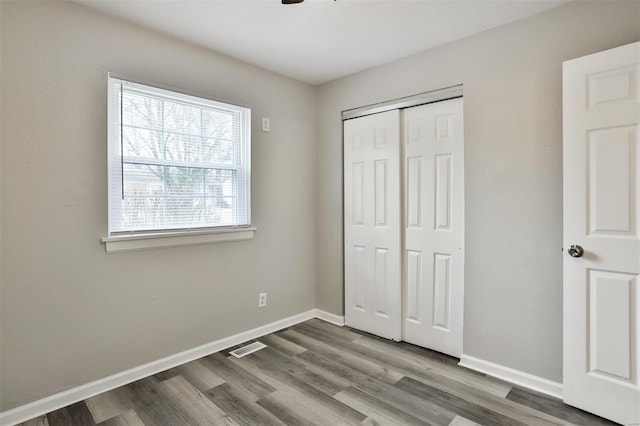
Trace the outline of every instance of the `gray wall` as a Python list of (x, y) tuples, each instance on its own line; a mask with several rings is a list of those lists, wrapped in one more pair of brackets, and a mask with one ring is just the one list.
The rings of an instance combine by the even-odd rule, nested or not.
[[(2, 82), (1, 174), (2, 190), (1, 361), (2, 411), (102, 377), (315, 307), (315, 88), (100, 14), (70, 3), (50, 2), (1, 2)], [(107, 255), (99, 239), (107, 234), (106, 85), (107, 69), (253, 107), (253, 220), (258, 229), (253, 241), (154, 250)], [(268, 308), (257, 309), (258, 291), (269, 292)], [(260, 117), (271, 117), (271, 133), (260, 132)]]
[(341, 110), (347, 109), (457, 84), (464, 83), (466, 205), (466, 263), (464, 353), (556, 381), (562, 381), (562, 137), (561, 64), (566, 60), (640, 40), (640, 2), (599, 2), (576, 1), (533, 17), (320, 86), (318, 91), (317, 192), (317, 307), (338, 314), (343, 313), (342, 211), (342, 171)]

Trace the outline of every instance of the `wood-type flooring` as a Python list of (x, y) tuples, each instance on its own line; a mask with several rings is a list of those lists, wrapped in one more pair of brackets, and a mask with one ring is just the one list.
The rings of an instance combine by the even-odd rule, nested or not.
[(345, 327), (339, 327), (316, 318), (258, 339), (269, 347), (239, 359), (227, 355), (231, 348), (115, 389), (26, 422), (21, 425), (99, 425), (103, 426), (202, 425), (432, 425), (466, 426), (473, 425), (604, 425), (613, 423), (566, 405), (561, 401), (458, 366), (458, 359), (405, 343), (396, 343)]

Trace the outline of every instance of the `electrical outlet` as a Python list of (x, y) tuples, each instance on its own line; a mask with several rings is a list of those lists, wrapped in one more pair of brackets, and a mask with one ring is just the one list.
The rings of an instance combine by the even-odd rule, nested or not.
[(267, 132), (271, 131), (270, 130), (270, 119), (268, 118), (262, 118), (262, 131)]
[(266, 307), (267, 305), (267, 293), (259, 293), (259, 297), (258, 306), (259, 308)]

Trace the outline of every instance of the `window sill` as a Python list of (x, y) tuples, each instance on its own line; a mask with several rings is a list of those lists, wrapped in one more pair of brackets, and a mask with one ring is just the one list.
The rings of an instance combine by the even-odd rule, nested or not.
[(203, 231), (175, 232), (163, 234), (126, 235), (102, 238), (102, 242), (105, 243), (107, 253), (114, 253), (159, 248), (209, 244), (225, 242), (238, 241), (252, 239), (257, 228), (255, 227), (249, 227), (245, 228), (226, 229)]

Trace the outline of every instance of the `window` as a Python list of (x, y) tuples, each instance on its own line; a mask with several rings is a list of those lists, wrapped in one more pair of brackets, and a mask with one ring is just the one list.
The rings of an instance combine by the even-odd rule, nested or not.
[[(250, 225), (250, 109), (110, 77), (108, 108), (109, 179), (109, 237), (147, 235), (201, 231), (229, 230)], [(107, 245), (115, 238), (104, 238)]]

